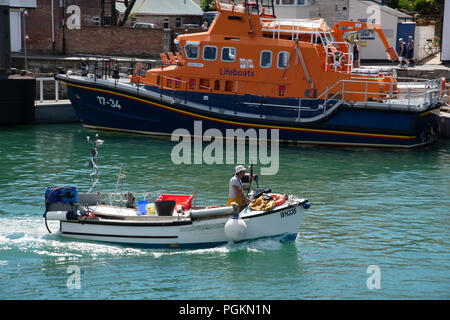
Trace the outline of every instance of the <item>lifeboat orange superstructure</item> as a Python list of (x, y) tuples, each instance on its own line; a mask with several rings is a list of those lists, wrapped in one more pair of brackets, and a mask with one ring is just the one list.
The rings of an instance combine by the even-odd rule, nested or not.
[[(349, 44), (344, 40), (340, 29), (331, 30), (323, 19), (299, 19), (295, 20), (277, 19), (274, 15), (266, 14), (264, 8), (249, 4), (227, 4), (215, 2), (219, 13), (207, 31), (194, 34), (179, 35), (175, 41), (179, 52), (162, 54), (163, 66), (148, 70), (144, 77), (133, 75), (132, 82), (176, 90), (185, 90), (226, 94), (240, 94), (259, 95), (267, 97), (318, 98), (326, 99), (333, 97), (354, 101), (377, 101), (383, 99), (385, 94), (395, 92), (396, 88), (396, 81), (392, 74), (367, 75), (353, 73), (353, 59)], [(376, 25), (370, 25), (376, 27), (377, 32), (384, 38), (381, 28)], [(346, 21), (345, 26), (353, 25), (355, 22)], [(396, 52), (391, 48), (386, 48), (388, 52)]]

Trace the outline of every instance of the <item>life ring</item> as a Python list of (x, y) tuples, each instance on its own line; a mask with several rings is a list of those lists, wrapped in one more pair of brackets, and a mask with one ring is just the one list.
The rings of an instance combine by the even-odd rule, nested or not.
[[(336, 71), (343, 68), (344, 64), (345, 56), (343, 52), (339, 51), (334, 51), (336, 52), (330, 52), (327, 57), (327, 62), (329, 67), (335, 71)], [(331, 62), (328, 61), (332, 60), (331, 61)]]
[(284, 195), (273, 193), (269, 194), (269, 196), (270, 196), (275, 200), (276, 200), (275, 204), (277, 205), (275, 206), (279, 206), (282, 205), (285, 201), (286, 200), (284, 196)]

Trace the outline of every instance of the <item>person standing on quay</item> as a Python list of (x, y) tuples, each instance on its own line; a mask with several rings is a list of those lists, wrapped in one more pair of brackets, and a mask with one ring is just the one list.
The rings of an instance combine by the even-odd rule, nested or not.
[(353, 43), (353, 61), (354, 67), (359, 68), (360, 68), (360, 49), (359, 44), (357, 39), (355, 39)]
[(406, 60), (407, 54), (407, 50), (405, 42), (404, 43), (403, 38), (399, 38), (400, 47), (399, 54), (399, 63), (398, 67), (403, 67)]
[(409, 66), (413, 66), (415, 65), (414, 54), (414, 41), (412, 36), (409, 36), (408, 38), (408, 42), (406, 46), (407, 50), (408, 67)]

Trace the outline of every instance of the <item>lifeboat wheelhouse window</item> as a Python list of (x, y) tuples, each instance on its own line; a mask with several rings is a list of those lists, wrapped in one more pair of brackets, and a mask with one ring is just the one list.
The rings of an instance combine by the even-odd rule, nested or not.
[(278, 53), (278, 58), (277, 65), (279, 69), (287, 69), (289, 66), (289, 52), (283, 51), (282, 51)]
[(268, 50), (262, 50), (260, 56), (260, 64), (261, 68), (270, 68), (272, 64), (272, 52)]
[(184, 48), (185, 50), (186, 57), (193, 60), (198, 59), (199, 53), (199, 44), (187, 43)]
[(225, 62), (234, 62), (236, 58), (236, 49), (233, 47), (223, 47), (222, 49), (221, 56), (221, 60)]
[(204, 46), (203, 51), (203, 59), (209, 61), (215, 61), (217, 58), (217, 52), (218, 50), (216, 46)]

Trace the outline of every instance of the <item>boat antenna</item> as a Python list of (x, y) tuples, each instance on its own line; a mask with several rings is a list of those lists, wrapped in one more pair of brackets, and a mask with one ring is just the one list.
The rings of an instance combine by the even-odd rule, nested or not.
[(89, 135), (88, 137), (87, 135), (87, 142), (95, 146), (90, 150), (91, 156), (90, 162), (87, 164), (95, 170), (90, 174), (93, 178), (93, 182), (91, 188), (87, 193), (91, 193), (95, 186), (97, 185), (97, 194), (99, 194), (99, 187), (98, 185), (99, 181), (99, 177), (98, 156), (98, 150), (97, 148), (103, 144), (104, 140), (99, 139), (99, 137), (97, 133), (95, 136), (95, 140), (91, 140)]

